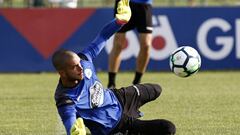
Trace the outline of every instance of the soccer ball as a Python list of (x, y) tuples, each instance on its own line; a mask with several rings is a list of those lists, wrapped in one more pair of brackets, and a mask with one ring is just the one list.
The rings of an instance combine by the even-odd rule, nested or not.
[(170, 59), (169, 63), (171, 71), (177, 75), (177, 76), (184, 77), (188, 77), (196, 73), (197, 73), (201, 66), (201, 58), (198, 52), (193, 48), (189, 46), (183, 46), (178, 48), (170, 55)]

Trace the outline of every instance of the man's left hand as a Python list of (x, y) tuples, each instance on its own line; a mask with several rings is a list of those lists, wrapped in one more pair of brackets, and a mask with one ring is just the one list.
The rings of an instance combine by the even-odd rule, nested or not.
[(86, 135), (86, 131), (84, 123), (82, 118), (78, 118), (74, 124), (72, 126), (71, 131), (71, 135)]
[(125, 24), (130, 20), (131, 16), (131, 10), (129, 5), (129, 1), (131, 0), (120, 0), (118, 3), (117, 7), (117, 11), (116, 18), (118, 23), (121, 24)]

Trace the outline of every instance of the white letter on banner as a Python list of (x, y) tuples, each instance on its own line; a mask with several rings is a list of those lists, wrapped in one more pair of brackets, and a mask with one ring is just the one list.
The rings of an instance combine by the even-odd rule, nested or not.
[(201, 25), (197, 34), (197, 42), (198, 46), (202, 53), (204, 55), (208, 58), (214, 60), (219, 60), (224, 58), (228, 56), (230, 53), (233, 47), (233, 37), (227, 36), (220, 36), (215, 39), (217, 45), (220, 45), (224, 47), (219, 51), (215, 51), (210, 49), (207, 42), (207, 37), (208, 33), (212, 28), (216, 27), (220, 28), (223, 32), (226, 32), (230, 30), (231, 29), (231, 25), (226, 21), (224, 19), (218, 18), (214, 18), (206, 21)]
[[(134, 32), (135, 31), (129, 31), (126, 33), (126, 37), (127, 43), (128, 43), (126, 48), (123, 49), (120, 55), (120, 56), (122, 60), (126, 60), (132, 57), (136, 57), (138, 54), (140, 48), (139, 47), (139, 42), (137, 36)], [(105, 48), (106, 51), (109, 55), (111, 51), (113, 46), (113, 42), (114, 36), (112, 36), (107, 42), (107, 46), (106, 44)]]
[(236, 41), (236, 55), (237, 59), (240, 59), (240, 19), (237, 19), (236, 22), (236, 32), (235, 36), (237, 37), (235, 37)]
[(160, 25), (161, 26), (154, 27), (153, 32), (153, 38), (159, 36), (163, 37), (165, 39), (166, 43), (163, 49), (157, 50), (152, 47), (151, 46), (151, 50), (150, 57), (155, 60), (163, 60), (167, 58), (168, 58), (172, 51), (176, 49), (178, 46), (176, 42), (176, 40), (173, 33), (169, 22), (167, 16), (163, 15), (159, 15), (156, 17), (157, 16), (153, 16), (153, 24), (156, 24), (158, 20)]

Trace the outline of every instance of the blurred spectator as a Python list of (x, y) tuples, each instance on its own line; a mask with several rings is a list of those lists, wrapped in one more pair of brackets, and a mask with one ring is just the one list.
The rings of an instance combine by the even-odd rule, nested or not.
[(49, 0), (49, 2), (52, 8), (53, 7), (62, 7), (73, 8), (77, 8), (78, 0)]
[(43, 0), (33, 0), (33, 6), (36, 7), (44, 7), (45, 5)]
[(28, 7), (45, 7), (46, 4), (44, 0), (23, 0), (25, 6)]
[(188, 0), (188, 6), (195, 6), (196, 5), (195, 0)]
[(200, 0), (201, 7), (202, 6), (208, 6), (208, 1), (206, 0)]
[(107, 6), (109, 6), (113, 5), (113, 0), (104, 0), (104, 4)]
[(3, 7), (3, 0), (0, 0), (0, 8)]
[(60, 7), (60, 4), (62, 0), (49, 0), (50, 7), (56, 8), (54, 7)]
[(23, 1), (25, 6), (30, 7), (45, 7), (46, 4), (45, 4), (44, 0), (25, 0)]
[(0, 7), (5, 6), (8, 7), (12, 7), (12, 0), (0, 0), (0, 2), (1, 6)]
[(64, 0), (63, 5), (64, 7), (73, 8), (77, 8), (78, 4), (77, 6), (78, 3), (78, 0)]

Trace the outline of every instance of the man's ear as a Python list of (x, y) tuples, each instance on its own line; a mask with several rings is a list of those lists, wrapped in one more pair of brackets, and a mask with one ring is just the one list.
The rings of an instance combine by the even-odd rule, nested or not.
[(60, 76), (64, 78), (65, 76), (66, 78), (66, 72), (65, 74), (64, 70), (59, 70), (58, 72)]

